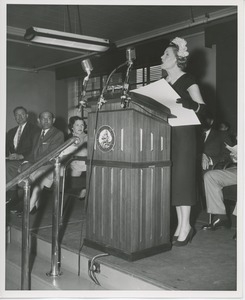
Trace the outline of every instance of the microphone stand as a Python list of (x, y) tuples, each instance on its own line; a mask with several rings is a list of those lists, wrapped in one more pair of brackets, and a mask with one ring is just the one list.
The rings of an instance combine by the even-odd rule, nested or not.
[(129, 95), (128, 96), (129, 84), (129, 74), (131, 70), (133, 63), (132, 61), (129, 61), (124, 83), (123, 86), (123, 88), (121, 98), (121, 107), (124, 108), (128, 107), (129, 103), (129, 102), (131, 99)]
[(113, 74), (120, 68), (126, 65), (128, 63), (127, 61), (117, 67), (110, 73), (104, 86), (100, 96), (99, 99), (98, 103), (98, 107), (99, 111), (103, 104), (105, 104), (107, 102), (104, 98), (104, 94), (108, 86), (110, 80)]
[(84, 77), (86, 78), (84, 78), (82, 86), (81, 99), (79, 102), (78, 106), (79, 110), (79, 112), (81, 111), (82, 107), (87, 107), (87, 100), (85, 99), (84, 98), (86, 94), (86, 90), (87, 86), (90, 76), (91, 72), (87, 71), (87, 76)]

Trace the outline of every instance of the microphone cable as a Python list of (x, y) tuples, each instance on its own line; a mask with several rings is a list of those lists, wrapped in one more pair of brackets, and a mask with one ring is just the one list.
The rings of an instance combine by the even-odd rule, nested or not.
[(105, 91), (108, 86), (110, 80), (113, 74), (119, 69), (124, 66), (128, 64), (127, 60), (126, 62), (125, 62), (118, 66), (110, 73), (104, 86), (101, 93), (98, 104), (99, 110), (100, 108), (106, 101), (105, 101), (103, 96), (104, 96)]
[[(99, 108), (98, 105), (95, 114), (95, 125), (93, 131), (94, 129), (94, 139), (92, 145), (92, 149), (91, 158), (89, 163), (89, 167), (90, 173), (89, 171), (88, 186), (88, 190), (86, 191), (85, 202), (85, 221), (87, 217), (87, 214), (88, 202), (89, 196), (91, 183), (92, 173), (92, 165), (94, 157), (95, 149), (96, 137), (96, 133), (98, 125), (98, 118), (99, 112)], [(83, 243), (82, 232), (83, 234), (83, 221), (82, 224), (80, 238), (79, 244), (78, 261), (78, 276), (80, 276), (80, 258), (82, 249), (84, 244)]]

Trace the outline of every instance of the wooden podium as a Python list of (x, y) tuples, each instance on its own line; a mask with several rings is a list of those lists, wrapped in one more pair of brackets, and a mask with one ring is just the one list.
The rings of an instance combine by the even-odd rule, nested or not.
[(171, 250), (170, 235), (170, 178), (171, 172), (170, 149), (170, 127), (167, 122), (170, 113), (165, 107), (153, 100), (141, 97), (133, 98), (127, 108), (120, 108), (121, 101), (119, 96), (108, 100), (96, 115), (97, 101), (91, 102), (91, 111), (88, 116), (88, 153), (87, 176), (88, 202), (85, 245), (127, 260), (132, 261), (164, 251)]

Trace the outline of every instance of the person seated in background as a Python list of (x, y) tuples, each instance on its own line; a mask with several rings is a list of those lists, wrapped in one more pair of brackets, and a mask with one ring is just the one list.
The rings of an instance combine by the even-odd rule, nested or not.
[[(66, 156), (71, 154), (75, 156), (87, 157), (87, 134), (85, 133), (86, 125), (84, 121), (81, 117), (77, 116), (74, 116), (69, 119), (68, 129), (69, 127), (70, 133), (67, 138), (72, 138), (70, 137), (74, 136), (78, 137), (79, 141), (77, 144), (73, 144), (71, 145), (63, 151), (61, 152), (60, 156)], [(84, 161), (75, 160), (70, 163), (69, 168), (69, 175), (72, 177), (80, 177), (82, 173), (82, 172), (86, 172), (86, 166), (85, 161)], [(86, 195), (86, 189), (82, 189), (79, 198), (84, 198)]]
[(220, 122), (218, 126), (218, 130), (223, 131), (229, 131), (230, 129), (230, 124), (228, 122), (224, 121), (222, 122)]
[[(55, 119), (54, 114), (48, 111), (45, 111), (40, 114), (38, 118), (38, 122), (41, 128), (34, 138), (33, 148), (31, 154), (22, 161), (10, 161), (6, 169), (6, 176), (7, 182), (9, 182), (23, 171), (54, 150), (60, 146), (64, 141), (64, 134), (59, 130), (53, 126)], [(53, 180), (53, 170), (50, 171), (50, 165), (51, 164), (47, 163), (32, 173), (29, 178), (34, 185), (30, 201), (30, 212), (34, 213), (38, 207), (38, 201), (42, 190), (44, 186), (51, 187)], [(17, 189), (17, 186), (14, 188)]]
[(231, 161), (228, 149), (227, 149), (224, 144), (233, 145), (232, 141), (229, 135), (226, 131), (221, 131), (217, 130), (213, 127), (214, 121), (213, 117), (210, 115), (203, 121), (202, 126), (204, 137), (202, 148), (202, 157), (201, 159), (202, 163), (202, 167), (203, 173), (213, 168), (215, 164), (229, 162)]
[[(227, 228), (231, 227), (231, 223), (228, 217), (227, 217), (223, 194), (222, 190), (224, 187), (237, 184), (237, 155), (236, 146), (232, 147), (226, 146), (231, 150), (230, 154), (231, 158), (234, 163), (235, 164), (226, 169), (218, 170), (210, 170), (204, 174), (204, 183), (206, 196), (207, 212), (210, 214), (215, 215), (211, 223), (203, 226), (202, 229), (205, 230), (215, 230), (219, 228)], [(236, 205), (233, 213), (236, 217)], [(232, 238), (236, 239), (236, 235)]]
[(9, 130), (6, 135), (6, 158), (10, 160), (22, 160), (31, 153), (33, 145), (33, 139), (36, 132), (37, 134), (39, 127), (33, 124), (28, 121), (28, 113), (26, 109), (21, 106), (17, 106), (13, 111), (16, 122), (19, 125)]
[[(8, 168), (9, 161), (13, 161), (17, 160), (23, 162), (31, 153), (33, 146), (34, 141), (34, 137), (39, 131), (38, 126), (33, 124), (28, 121), (28, 113), (26, 109), (22, 106), (17, 106), (13, 111), (16, 122), (19, 125), (9, 130), (6, 135), (6, 168)], [(6, 203), (16, 199), (16, 190), (10, 190), (7, 196)]]
[(220, 122), (217, 127), (217, 128), (219, 131), (223, 131), (227, 132), (227, 133), (229, 136), (233, 144), (236, 144), (236, 135), (231, 129), (231, 127), (229, 123), (225, 121), (221, 122)]

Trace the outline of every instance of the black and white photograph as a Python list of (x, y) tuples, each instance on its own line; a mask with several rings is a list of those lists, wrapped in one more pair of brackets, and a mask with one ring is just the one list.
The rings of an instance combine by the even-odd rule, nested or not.
[(243, 299), (244, 245), (244, 72), (244, 0), (224, 1), (86, 1), (23, 1), (3, 0), (0, 5), (1, 25), (1, 143), (2, 242), (0, 257), (2, 266), (0, 299), (30, 298), (95, 299), (134, 298), (141, 299), (202, 298)]

